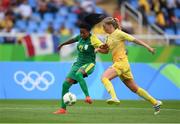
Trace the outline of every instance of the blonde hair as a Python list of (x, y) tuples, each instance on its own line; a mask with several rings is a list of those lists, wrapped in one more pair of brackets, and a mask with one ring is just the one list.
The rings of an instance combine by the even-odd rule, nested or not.
[(111, 24), (116, 30), (117, 28), (120, 29), (120, 27), (119, 20), (116, 18), (110, 17), (106, 17), (103, 21), (104, 23), (110, 25)]

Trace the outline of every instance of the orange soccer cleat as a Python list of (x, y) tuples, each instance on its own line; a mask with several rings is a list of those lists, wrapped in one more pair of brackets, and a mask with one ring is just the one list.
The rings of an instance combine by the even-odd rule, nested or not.
[(86, 103), (92, 104), (92, 100), (91, 100), (90, 96), (87, 96), (85, 100)]
[(62, 108), (61, 108), (56, 111), (52, 113), (54, 114), (66, 114), (67, 113), (66, 109)]

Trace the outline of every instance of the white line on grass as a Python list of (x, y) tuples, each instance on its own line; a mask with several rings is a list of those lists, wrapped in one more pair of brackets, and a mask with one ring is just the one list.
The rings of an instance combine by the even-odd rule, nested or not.
[[(77, 109), (88, 109), (103, 110), (151, 110), (154, 108), (136, 108), (132, 107), (126, 108), (122, 108), (108, 107), (89, 107), (91, 108), (87, 107), (79, 107), (75, 106), (72, 108)], [(24, 110), (22, 109), (27, 110), (48, 110), (46, 109), (50, 110), (53, 109), (57, 109), (57, 107), (23, 107), (25, 108), (21, 107), (6, 107), (0, 106), (0, 110), (4, 110), (11, 109), (9, 110), (13, 109), (11, 110), (15, 109)], [(160, 110), (167, 111), (176, 111), (180, 112), (180, 109), (172, 109), (164, 108)]]

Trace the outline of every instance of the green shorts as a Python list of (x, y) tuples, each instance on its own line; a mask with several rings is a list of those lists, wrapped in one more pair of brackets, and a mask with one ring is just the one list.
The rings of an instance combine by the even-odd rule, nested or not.
[(95, 65), (94, 63), (88, 63), (83, 65), (77, 64), (76, 63), (72, 65), (74, 66), (71, 67), (71, 69), (66, 78), (70, 78), (76, 80), (78, 80), (76, 78), (76, 74), (79, 69), (81, 69), (85, 71), (88, 77), (88, 75), (89, 75), (94, 71)]

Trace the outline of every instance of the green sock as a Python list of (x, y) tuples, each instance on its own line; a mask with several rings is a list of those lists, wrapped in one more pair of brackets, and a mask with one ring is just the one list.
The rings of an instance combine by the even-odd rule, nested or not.
[(76, 75), (77, 81), (79, 82), (80, 86), (83, 91), (85, 95), (85, 96), (89, 96), (89, 94), (88, 90), (87, 85), (83, 77), (83, 74), (81, 72), (77, 72)]
[(62, 108), (66, 109), (66, 104), (64, 102), (63, 97), (68, 91), (69, 93), (69, 89), (72, 85), (72, 84), (66, 81), (64, 81), (62, 88), (62, 93), (61, 106)]

